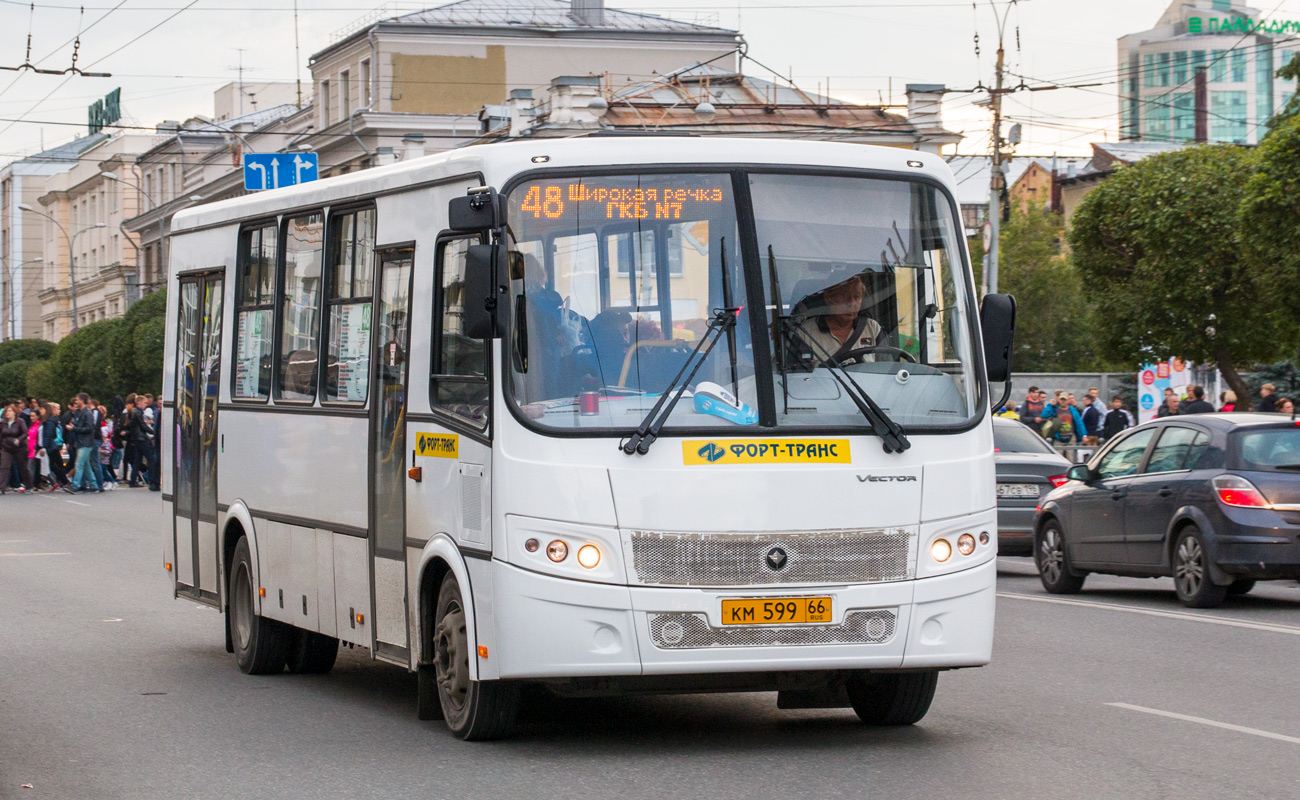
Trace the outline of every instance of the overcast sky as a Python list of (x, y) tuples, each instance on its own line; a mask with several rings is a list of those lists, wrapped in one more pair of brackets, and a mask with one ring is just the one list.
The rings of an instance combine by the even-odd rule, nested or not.
[[(0, 163), (85, 133), (86, 106), (120, 85), (125, 122), (151, 126), (161, 120), (212, 114), (212, 90), (236, 79), (241, 47), (245, 81), (295, 80), (298, 65), (309, 88), (308, 56), (332, 42), (332, 33), (372, 12), (376, 7), (357, 0), (299, 0), (300, 58), (295, 58), (292, 0), (86, 0), (84, 14), (75, 0), (37, 0), (34, 15), (24, 0), (0, 0), (0, 66), (23, 63), (30, 22), (32, 62), (59, 70), (71, 64), (72, 42), (81, 29), (79, 68), (114, 73), (112, 78), (63, 77), (0, 71)], [(606, 5), (741, 29), (755, 59), (781, 72), (792, 71), (796, 84), (813, 91), (829, 79), (832, 95), (855, 102), (904, 102), (903, 84), (931, 81), (960, 89), (991, 81), (998, 29), (988, 0), (976, 5), (945, 0), (744, 0), (726, 5), (708, 0), (631, 0)], [(1025, 123), (1021, 154), (1087, 154), (1089, 142), (1116, 138), (1116, 41), (1119, 36), (1152, 27), (1167, 5), (1167, 0), (1022, 0), (1014, 5), (998, 2), (998, 14), (1007, 14), (1005, 43), (1009, 70), (1038, 82), (1103, 83), (1087, 89), (1022, 92), (1007, 100), (1008, 116)], [(958, 148), (961, 153), (987, 152), (989, 114), (971, 103), (975, 95), (949, 94), (943, 107), (946, 126), (968, 136)], [(1270, 18), (1300, 19), (1300, 0), (1258, 3)], [(405, 1), (384, 6), (390, 16), (431, 6)], [(973, 36), (979, 34), (980, 56), (975, 56)], [(767, 76), (749, 63), (745, 71)]]

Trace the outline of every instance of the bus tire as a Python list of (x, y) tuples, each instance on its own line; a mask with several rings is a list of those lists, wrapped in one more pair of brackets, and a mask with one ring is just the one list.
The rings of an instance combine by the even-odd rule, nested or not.
[(230, 624), (236, 660), (240, 670), (246, 674), (275, 674), (284, 670), (292, 632), (283, 624), (256, 614), (251, 559), (247, 538), (241, 537), (235, 548), (229, 585), (230, 609)]
[(851, 705), (862, 722), (874, 726), (892, 726), (911, 725), (921, 720), (928, 711), (936, 691), (938, 670), (927, 670), (922, 672), (861, 674), (848, 679), (846, 687)]
[(289, 648), (286, 663), (289, 672), (297, 674), (324, 674), (329, 672), (335, 664), (339, 648), (339, 640), (322, 634), (295, 628), (293, 632), (293, 640)]
[(520, 703), (519, 686), (505, 681), (475, 681), (470, 679), (470, 655), (467, 632), (468, 619), (455, 575), (449, 572), (444, 578), (440, 588), (435, 612), (433, 637), (434, 675), (443, 718), (449, 730), (458, 738), (469, 741), (478, 741), (505, 738), (512, 731)]

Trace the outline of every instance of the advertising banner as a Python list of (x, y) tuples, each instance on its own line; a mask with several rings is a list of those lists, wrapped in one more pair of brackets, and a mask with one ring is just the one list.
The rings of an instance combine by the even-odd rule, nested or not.
[(1184, 396), (1188, 385), (1192, 383), (1191, 374), (1191, 364), (1178, 358), (1144, 365), (1139, 371), (1137, 384), (1138, 392), (1137, 421), (1142, 423), (1155, 418), (1164, 399), (1165, 389), (1172, 389), (1180, 398)]

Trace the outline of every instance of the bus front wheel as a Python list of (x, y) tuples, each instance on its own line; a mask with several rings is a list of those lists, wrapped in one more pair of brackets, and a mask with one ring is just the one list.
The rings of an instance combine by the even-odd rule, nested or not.
[(862, 722), (876, 726), (892, 726), (911, 725), (921, 720), (929, 710), (937, 687), (938, 673), (935, 669), (917, 672), (897, 673), (869, 673), (855, 676), (848, 681), (846, 686), (851, 705)]
[(468, 620), (458, 583), (453, 574), (448, 573), (441, 584), (435, 614), (435, 628), (433, 632), (434, 676), (444, 720), (454, 736), (464, 740), (490, 740), (508, 736), (514, 725), (520, 701), (518, 686), (504, 681), (475, 681), (470, 678), (470, 653), (467, 634)]
[(230, 576), (229, 595), (230, 599), (229, 620), (232, 642), (238, 666), (245, 674), (274, 674), (283, 671), (291, 642), (291, 629), (283, 624), (256, 614), (256, 604), (253, 585), (251, 556), (247, 538), (241, 537), (236, 546)]

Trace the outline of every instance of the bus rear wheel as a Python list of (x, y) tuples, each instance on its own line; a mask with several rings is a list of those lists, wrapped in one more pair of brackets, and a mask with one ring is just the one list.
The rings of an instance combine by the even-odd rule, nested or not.
[(851, 705), (862, 722), (874, 726), (892, 726), (911, 725), (921, 720), (928, 711), (936, 691), (938, 673), (935, 669), (920, 672), (862, 674), (849, 679), (846, 686)]
[(339, 648), (339, 640), (325, 635), (300, 629), (294, 629), (292, 633), (293, 640), (289, 646), (286, 663), (289, 672), (297, 674), (327, 674), (335, 664)]
[(467, 631), (468, 620), (458, 583), (453, 574), (448, 573), (441, 584), (434, 618), (435, 628), (433, 633), (434, 677), (444, 720), (453, 735), (464, 740), (489, 740), (507, 737), (512, 731), (520, 703), (519, 687), (506, 681), (475, 681), (470, 678), (470, 654)]
[(252, 575), (252, 562), (247, 538), (241, 537), (235, 548), (228, 589), (231, 638), (237, 663), (241, 671), (247, 674), (276, 674), (284, 670), (292, 635), (291, 629), (282, 623), (257, 615)]

